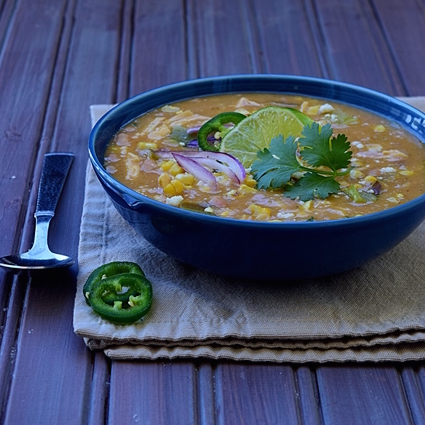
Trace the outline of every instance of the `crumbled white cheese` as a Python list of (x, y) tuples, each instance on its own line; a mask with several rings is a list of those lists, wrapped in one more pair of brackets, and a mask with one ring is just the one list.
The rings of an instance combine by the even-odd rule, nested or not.
[(364, 146), (361, 142), (357, 141), (353, 141), (352, 143), (351, 141), (351, 145), (357, 147), (359, 149), (365, 148), (364, 147)]
[(380, 169), (381, 173), (393, 173), (397, 171), (394, 167), (384, 167)]
[(166, 204), (168, 205), (175, 206), (179, 206), (182, 201), (183, 201), (183, 197), (179, 195), (177, 196), (173, 196), (169, 198), (166, 199)]
[(327, 103), (326, 103), (322, 105), (321, 105), (319, 109), (319, 113), (322, 114), (324, 114), (329, 113), (334, 111), (334, 110), (333, 106)]
[(295, 214), (291, 213), (278, 212), (277, 215), (278, 218), (283, 219), (294, 217), (294, 215)]

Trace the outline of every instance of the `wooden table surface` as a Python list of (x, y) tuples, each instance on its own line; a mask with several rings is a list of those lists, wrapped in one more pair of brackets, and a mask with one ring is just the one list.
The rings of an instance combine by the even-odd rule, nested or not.
[[(135, 94), (172, 82), (209, 76), (246, 73), (272, 73), (322, 77), (358, 84), (395, 96), (425, 95), (425, 0), (7, 0), (0, 1), (0, 255), (29, 248), (33, 239), (35, 199), (44, 153), (52, 151), (75, 152), (75, 160), (51, 228), (51, 248), (77, 258), (90, 120), (90, 104), (119, 102)], [(421, 363), (377, 364), (259, 364), (222, 361), (165, 361), (111, 362), (100, 352), (91, 352), (73, 332), (72, 319), (77, 269), (75, 265), (68, 275), (28, 278), (0, 272), (0, 422), (7, 424), (256, 424), (425, 424), (425, 368)]]

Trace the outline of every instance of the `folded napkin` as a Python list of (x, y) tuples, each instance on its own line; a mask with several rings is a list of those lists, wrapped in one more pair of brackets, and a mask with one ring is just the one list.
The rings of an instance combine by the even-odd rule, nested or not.
[[(170, 258), (152, 246), (132, 229), (116, 211), (98, 182), (90, 165), (88, 165), (79, 246), (79, 271), (74, 313), (74, 329), (92, 350), (102, 349), (111, 359), (203, 358), (254, 361), (287, 362), (403, 361), (425, 359), (425, 287), (423, 283), (425, 272), (425, 223), (403, 242), (386, 254), (355, 270), (326, 278), (293, 282), (252, 282), (220, 276), (199, 270)], [(82, 291), (83, 284), (92, 270), (104, 263), (117, 260), (138, 262), (153, 285), (154, 298), (151, 310), (141, 322), (126, 326), (115, 326), (97, 316), (85, 302)], [(93, 124), (111, 105), (96, 105), (91, 107)], [(402, 99), (425, 111), (425, 97)]]

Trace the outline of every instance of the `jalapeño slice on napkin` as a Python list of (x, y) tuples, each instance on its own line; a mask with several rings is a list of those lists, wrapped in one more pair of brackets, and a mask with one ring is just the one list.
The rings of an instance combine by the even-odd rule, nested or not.
[(129, 262), (112, 262), (99, 267), (91, 273), (83, 289), (85, 300), (99, 316), (115, 324), (130, 324), (136, 322), (146, 315), (151, 306), (152, 300), (152, 286), (142, 270), (137, 264)]
[[(128, 273), (116, 275), (102, 280), (89, 294), (89, 302), (94, 311), (102, 318), (116, 324), (130, 324), (136, 322), (146, 315), (151, 306), (152, 298), (152, 287), (149, 281), (141, 275)], [(126, 301), (118, 301), (118, 295), (123, 287), (128, 287), (131, 292), (136, 294), (130, 295)], [(111, 305), (104, 299), (117, 296), (117, 300)]]
[[(142, 276), (145, 276), (144, 272), (138, 264), (131, 262), (125, 262), (117, 261), (105, 264), (97, 268), (91, 273), (83, 287), (83, 293), (87, 303), (90, 304), (88, 299), (91, 291), (102, 279), (124, 273), (129, 273), (138, 274)], [(126, 301), (130, 295), (134, 295), (128, 290), (119, 294), (114, 297), (110, 296), (105, 298), (105, 302), (112, 304), (116, 301)]]

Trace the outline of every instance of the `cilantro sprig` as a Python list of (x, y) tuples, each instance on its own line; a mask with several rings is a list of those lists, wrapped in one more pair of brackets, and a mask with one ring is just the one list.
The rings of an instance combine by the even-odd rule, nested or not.
[(272, 139), (269, 147), (257, 153), (258, 159), (252, 164), (251, 171), (259, 189), (284, 188), (284, 195), (292, 199), (298, 198), (303, 201), (308, 201), (316, 197), (324, 199), (333, 193), (337, 193), (341, 188), (335, 178), (349, 173), (350, 162), (352, 154), (350, 150), (350, 144), (344, 134), (340, 134), (334, 137), (332, 128), (329, 123), (321, 127), (318, 123), (314, 122), (309, 125), (304, 126), (301, 136), (298, 140), (294, 136), (289, 136), (284, 140), (282, 134)]

